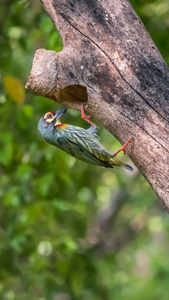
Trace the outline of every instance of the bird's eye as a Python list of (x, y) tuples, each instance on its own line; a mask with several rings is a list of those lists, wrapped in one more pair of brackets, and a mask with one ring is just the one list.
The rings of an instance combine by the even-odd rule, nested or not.
[(49, 112), (44, 115), (44, 119), (47, 120), (47, 119), (50, 120), (51, 119), (52, 120), (54, 116), (54, 112)]

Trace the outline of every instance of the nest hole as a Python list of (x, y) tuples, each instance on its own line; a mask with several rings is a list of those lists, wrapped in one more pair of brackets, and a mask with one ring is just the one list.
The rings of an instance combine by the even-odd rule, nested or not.
[(63, 103), (65, 102), (69, 102), (73, 103), (78, 104), (86, 103), (88, 99), (87, 88), (85, 86), (79, 85), (70, 85), (58, 91), (56, 96), (58, 101), (59, 102)]

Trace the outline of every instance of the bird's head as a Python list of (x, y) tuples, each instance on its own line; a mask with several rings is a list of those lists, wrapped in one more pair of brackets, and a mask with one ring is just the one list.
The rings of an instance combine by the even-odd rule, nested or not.
[(55, 125), (57, 122), (60, 123), (60, 120), (59, 120), (64, 113), (65, 113), (67, 109), (66, 108), (62, 108), (64, 109), (61, 109), (55, 112), (51, 112), (51, 111), (46, 113), (40, 120), (41, 125), (45, 128), (49, 128), (48, 127), (50, 124)]

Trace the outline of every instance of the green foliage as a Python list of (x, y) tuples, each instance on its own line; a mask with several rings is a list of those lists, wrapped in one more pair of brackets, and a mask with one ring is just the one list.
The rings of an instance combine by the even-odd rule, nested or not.
[[(34, 50), (41, 47), (58, 51), (62, 49), (61, 39), (43, 9), (39, 1), (1, 1), (0, 6), (2, 14), (0, 19), (1, 67), (0, 83), (1, 87), (0, 100), (0, 254), (0, 300), (66, 300), (87, 299), (103, 300), (116, 299), (121, 300), (168, 299), (169, 270), (168, 241), (169, 223), (168, 218), (149, 186), (136, 170), (132, 173), (117, 168), (112, 171), (99, 167), (91, 166), (76, 160), (68, 155), (43, 141), (37, 131), (37, 123), (41, 116), (49, 110), (55, 110), (60, 108), (58, 104), (42, 97), (35, 97), (27, 93), (25, 101), (17, 101), (8, 81), (8, 89), (5, 88), (4, 79), (7, 75), (17, 79), (24, 86), (30, 71)], [(166, 60), (169, 62), (169, 49), (167, 17), (168, 1), (140, 1), (132, 1)], [(102, 144), (112, 151), (118, 149), (119, 144), (107, 131), (101, 130)], [(69, 110), (64, 118), (66, 122), (85, 127), (86, 123), (80, 119), (80, 113)], [(128, 158), (121, 155), (121, 159), (130, 163)]]

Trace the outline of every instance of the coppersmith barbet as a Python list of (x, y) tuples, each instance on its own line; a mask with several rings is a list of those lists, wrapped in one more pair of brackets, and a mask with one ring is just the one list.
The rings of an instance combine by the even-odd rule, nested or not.
[(55, 112), (49, 112), (44, 115), (40, 120), (38, 124), (38, 129), (40, 133), (44, 140), (53, 145), (82, 161), (95, 165), (103, 166), (107, 168), (112, 168), (115, 166), (120, 166), (132, 171), (133, 169), (130, 165), (124, 164), (115, 157), (121, 151), (125, 152), (125, 148), (131, 140), (126, 141), (128, 142), (116, 152), (112, 153), (106, 150), (100, 143), (96, 134), (97, 126), (91, 121), (89, 116), (85, 116), (84, 111), (83, 105), (81, 108), (82, 118), (91, 124), (90, 128), (86, 130), (80, 127), (74, 126), (59, 122), (61, 117), (66, 111), (66, 109), (61, 109)]

